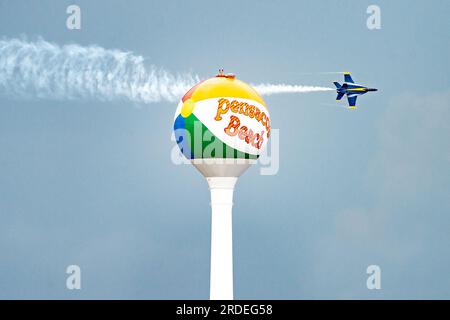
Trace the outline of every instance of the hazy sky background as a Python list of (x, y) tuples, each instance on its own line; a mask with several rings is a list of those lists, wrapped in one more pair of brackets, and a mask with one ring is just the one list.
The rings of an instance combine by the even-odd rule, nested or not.
[[(351, 71), (356, 82), (380, 89), (359, 98), (357, 111), (336, 107), (334, 91), (265, 97), (274, 127), (280, 129), (280, 170), (276, 176), (261, 176), (257, 167), (252, 168), (237, 182), (234, 211), (234, 255), (235, 299), (401, 298), (450, 298), (450, 84), (449, 1), (414, 2), (408, 1), (274, 1), (51, 1), (0, 0), (0, 37), (13, 38), (44, 39), (61, 45), (71, 43), (131, 51), (147, 58), (147, 62), (174, 72), (194, 72), (203, 77), (213, 76), (221, 66), (245, 81), (331, 86), (331, 81), (342, 81), (342, 75), (318, 74), (327, 71)], [(117, 102), (24, 100), (1, 95), (0, 104), (0, 298), (71, 298), (207, 299), (209, 295), (210, 225), (209, 193), (206, 182), (192, 166), (176, 166), (170, 161), (172, 122), (176, 104), (164, 102), (139, 106), (126, 100)], [(82, 290), (67, 291), (65, 268), (72, 263), (82, 268)], [(381, 291), (366, 289), (366, 268), (373, 263), (382, 267)], [(75, 3), (81, 7), (82, 30), (66, 29), (66, 6)], [(380, 5), (382, 29), (371, 31), (366, 26), (368, 4)]]

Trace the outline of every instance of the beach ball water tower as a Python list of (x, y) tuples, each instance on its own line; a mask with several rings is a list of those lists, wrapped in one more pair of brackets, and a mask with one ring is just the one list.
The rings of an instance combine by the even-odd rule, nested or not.
[(221, 68), (218, 75), (197, 84), (188, 91), (179, 103), (174, 118), (174, 130), (177, 143), (181, 151), (207, 180), (211, 195), (212, 220), (211, 233), (210, 300), (233, 300), (232, 221), (232, 212), (234, 187), (238, 178), (250, 165), (254, 164), (266, 145), (270, 135), (270, 117), (264, 101), (256, 91), (249, 85), (239, 80), (232, 74), (225, 74)]

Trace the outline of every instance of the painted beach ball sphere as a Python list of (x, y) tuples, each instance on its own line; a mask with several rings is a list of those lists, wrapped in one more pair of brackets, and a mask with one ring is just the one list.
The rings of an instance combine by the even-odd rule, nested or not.
[(257, 159), (265, 147), (270, 136), (270, 117), (265, 103), (256, 90), (244, 82), (239, 80), (233, 75), (226, 75), (221, 73), (214, 77), (198, 83), (185, 94), (179, 103), (174, 118), (174, 130), (177, 143), (184, 156), (189, 159), (224, 158), (232, 158)]

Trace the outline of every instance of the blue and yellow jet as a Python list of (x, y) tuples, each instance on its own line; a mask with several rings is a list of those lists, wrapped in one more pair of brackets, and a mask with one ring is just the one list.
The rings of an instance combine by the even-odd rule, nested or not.
[(344, 82), (341, 86), (338, 82), (333, 82), (336, 87), (337, 94), (336, 101), (340, 101), (343, 96), (347, 95), (348, 102), (349, 104), (349, 108), (356, 109), (356, 101), (358, 95), (362, 95), (370, 91), (378, 91), (374, 88), (368, 88), (358, 84), (355, 84), (349, 72), (344, 72)]

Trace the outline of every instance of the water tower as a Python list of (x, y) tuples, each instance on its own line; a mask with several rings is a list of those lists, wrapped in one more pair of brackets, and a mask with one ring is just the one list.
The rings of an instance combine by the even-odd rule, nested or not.
[(270, 118), (265, 103), (258, 93), (249, 85), (239, 80), (233, 74), (224, 74), (222, 68), (218, 75), (197, 84), (184, 95), (177, 108), (174, 120), (174, 129), (177, 142), (182, 152), (207, 180), (211, 195), (212, 221), (211, 232), (210, 300), (233, 300), (232, 219), (233, 191), (238, 178), (250, 165), (255, 163), (270, 137)]

